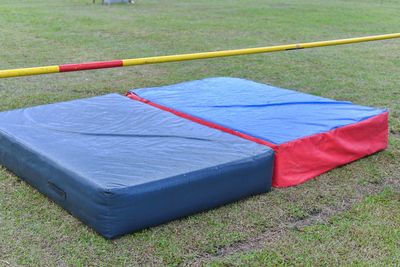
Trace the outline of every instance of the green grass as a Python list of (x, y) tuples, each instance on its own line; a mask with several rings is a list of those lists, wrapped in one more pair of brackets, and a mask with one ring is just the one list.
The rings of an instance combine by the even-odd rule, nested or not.
[(400, 195), (392, 191), (387, 190), (377, 195), (368, 197), (362, 202), (356, 205), (350, 210), (340, 215), (333, 216), (324, 224), (316, 224), (299, 229), (295, 229), (288, 232), (285, 238), (276, 240), (268, 247), (257, 251), (242, 253), (210, 263), (211, 266), (226, 265), (246, 266), (251, 265), (267, 266), (286, 265), (292, 266), (297, 265), (307, 266), (322, 265), (326, 266), (349, 265), (371, 266), (372, 265), (393, 266), (400, 263)]
[[(400, 154), (400, 40), (393, 40), (344, 46), (208, 60), (1, 80), (0, 85), (0, 111), (114, 92), (123, 93), (132, 88), (161, 85), (213, 76), (236, 76), (332, 98), (349, 100), (359, 104), (390, 108), (390, 147), (385, 151), (334, 170), (298, 187), (278, 190), (167, 224), (129, 235), (108, 242), (15, 176), (0, 167), (0, 265), (73, 266), (213, 264), (218, 265), (263, 265), (267, 264), (306, 265), (382, 265), (399, 264), (400, 244), (399, 236)], [(147, 56), (237, 48), (322, 40), (395, 32), (399, 32), (398, 0), (363, 1), (349, 0), (303, 0), (263, 0), (169, 1), (139, 0), (136, 5), (94, 6), (90, 0), (0, 0), (0, 69)]]

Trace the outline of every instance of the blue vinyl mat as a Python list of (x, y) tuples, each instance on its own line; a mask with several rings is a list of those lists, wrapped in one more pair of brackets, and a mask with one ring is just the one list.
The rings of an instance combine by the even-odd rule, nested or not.
[(158, 109), (116, 94), (97, 97), (4, 112), (0, 112), (0, 163), (25, 180), (104, 236), (110, 238), (166, 222), (170, 220), (218, 206), (248, 196), (270, 191), (273, 162), (273, 149), (194, 123)]
[(152, 88), (147, 88), (132, 90), (134, 94), (153, 102), (199, 118), (278, 145), (311, 135), (326, 132), (340, 127), (359, 122), (383, 113), (387, 110), (356, 105), (347, 101), (339, 101), (272, 86), (238, 78), (217, 77)]

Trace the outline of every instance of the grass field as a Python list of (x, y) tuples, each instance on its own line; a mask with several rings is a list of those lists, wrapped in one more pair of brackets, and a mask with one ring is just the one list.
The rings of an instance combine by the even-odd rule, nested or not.
[[(0, 266), (89, 266), (140, 265), (320, 265), (400, 265), (400, 40), (387, 41), (269, 54), (128, 68), (0, 80), (0, 111), (114, 92), (123, 93), (132, 88), (161, 85), (214, 76), (235, 76), (355, 103), (390, 109), (390, 147), (385, 151), (332, 171), (298, 187), (276, 190), (207, 212), (110, 241), (104, 239), (18, 178), (0, 167)], [(302, 0), (220, 0), (216, 1), (196, 0), (138, 0), (136, 5), (101, 6), (89, 0), (0, 0), (0, 69), (56, 64), (238, 48), (352, 37), (397, 32), (400, 28), (400, 0)]]

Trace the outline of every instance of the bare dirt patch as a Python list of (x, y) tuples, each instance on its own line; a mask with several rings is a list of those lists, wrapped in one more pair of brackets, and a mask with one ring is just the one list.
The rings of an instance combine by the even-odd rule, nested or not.
[(392, 130), (390, 130), (390, 134), (394, 136), (396, 138), (400, 139), (400, 131)]

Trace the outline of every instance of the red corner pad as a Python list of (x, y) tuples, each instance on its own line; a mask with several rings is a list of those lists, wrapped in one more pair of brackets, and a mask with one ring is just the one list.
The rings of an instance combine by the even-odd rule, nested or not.
[(388, 111), (357, 123), (352, 124), (345, 126), (326, 132), (313, 135), (282, 144), (275, 150), (275, 163), (273, 183), (273, 187), (286, 187), (298, 185), (334, 168), (351, 162), (384, 149), (388, 147)]

